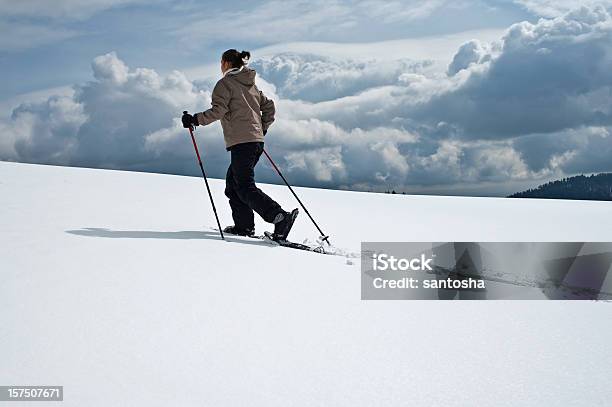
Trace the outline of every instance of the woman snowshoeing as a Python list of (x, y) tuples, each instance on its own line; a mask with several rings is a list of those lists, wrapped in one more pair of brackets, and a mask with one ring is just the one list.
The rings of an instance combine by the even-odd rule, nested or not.
[(254, 169), (264, 149), (264, 136), (274, 120), (275, 110), (274, 102), (266, 97), (255, 85), (256, 72), (246, 66), (251, 54), (247, 51), (239, 52), (233, 48), (224, 52), (221, 58), (221, 69), (223, 76), (217, 83), (212, 93), (212, 107), (206, 111), (192, 115), (185, 113), (182, 118), (183, 126), (187, 128), (202, 125), (208, 125), (217, 120), (221, 120), (226, 148), (231, 153), (231, 162), (227, 172), (225, 194), (229, 199), (234, 225), (225, 228), (224, 232), (237, 235), (250, 236), (255, 235), (254, 210), (267, 222), (274, 224), (274, 240), (286, 240), (298, 213), (297, 208), (290, 212), (284, 211), (279, 204), (258, 188), (255, 183)]

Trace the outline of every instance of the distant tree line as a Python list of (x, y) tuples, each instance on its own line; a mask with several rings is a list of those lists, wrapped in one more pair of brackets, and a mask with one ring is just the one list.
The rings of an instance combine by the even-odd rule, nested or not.
[(537, 198), (560, 199), (591, 200), (600, 200), (607, 201), (612, 200), (612, 173), (603, 173), (595, 175), (587, 176), (581, 175), (554, 181), (541, 185), (534, 189), (530, 189), (510, 195), (509, 198)]

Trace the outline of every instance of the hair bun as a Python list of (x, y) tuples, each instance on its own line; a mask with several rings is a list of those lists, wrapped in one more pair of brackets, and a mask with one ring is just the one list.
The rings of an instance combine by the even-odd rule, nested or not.
[(244, 50), (240, 52), (235, 49), (229, 49), (222, 54), (222, 61), (229, 62), (233, 68), (240, 68), (248, 63), (251, 55), (250, 52)]

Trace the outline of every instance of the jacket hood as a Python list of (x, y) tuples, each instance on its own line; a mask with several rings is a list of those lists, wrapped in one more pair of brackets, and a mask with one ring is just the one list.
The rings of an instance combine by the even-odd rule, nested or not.
[(237, 81), (241, 84), (245, 86), (253, 86), (255, 83), (256, 71), (246, 66), (239, 70), (231, 70), (227, 72), (225, 76), (232, 79)]

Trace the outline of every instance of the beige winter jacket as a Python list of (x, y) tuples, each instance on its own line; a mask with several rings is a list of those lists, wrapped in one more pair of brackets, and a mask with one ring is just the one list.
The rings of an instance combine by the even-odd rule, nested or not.
[(263, 132), (267, 130), (274, 120), (275, 110), (274, 102), (266, 97), (255, 85), (256, 72), (246, 66), (240, 69), (233, 69), (226, 72), (223, 78), (218, 81), (212, 93), (212, 108), (195, 115), (200, 125), (207, 125), (217, 120), (221, 120), (226, 147), (228, 149), (234, 145), (249, 142), (264, 142)]

